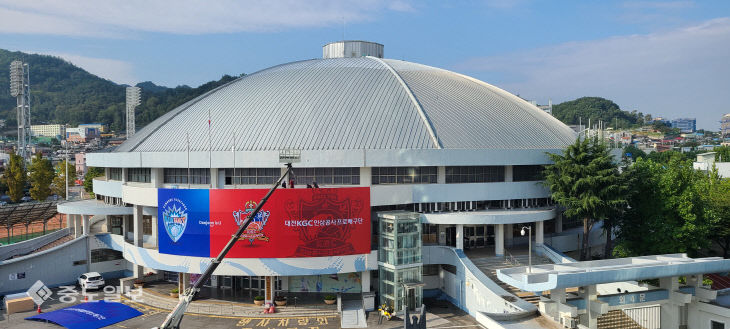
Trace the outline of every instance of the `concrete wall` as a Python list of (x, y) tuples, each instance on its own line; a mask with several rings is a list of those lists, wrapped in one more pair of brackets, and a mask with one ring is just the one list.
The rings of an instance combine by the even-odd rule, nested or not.
[(724, 323), (726, 329), (730, 327), (730, 308), (701, 302), (693, 302), (688, 305), (688, 328), (710, 328), (710, 321), (713, 320), (719, 322)]
[(93, 189), (94, 193), (106, 196), (113, 197), (122, 198), (122, 181), (111, 180), (97, 179), (93, 179)]
[(447, 184), (414, 184), (392, 185), (372, 185), (371, 190), (371, 206), (381, 205), (435, 202), (444, 202), (478, 200), (495, 200), (537, 198), (544, 198), (549, 196), (549, 190), (537, 182), (496, 182), (491, 183)]
[[(67, 284), (74, 284), (79, 276), (88, 271), (88, 264), (73, 265), (73, 261), (85, 261), (87, 257), (86, 235), (48, 250), (9, 260), (0, 262), (0, 295), (18, 292), (24, 292), (39, 279), (48, 286), (52, 287)], [(9, 280), (10, 274), (25, 273), (25, 279)]]

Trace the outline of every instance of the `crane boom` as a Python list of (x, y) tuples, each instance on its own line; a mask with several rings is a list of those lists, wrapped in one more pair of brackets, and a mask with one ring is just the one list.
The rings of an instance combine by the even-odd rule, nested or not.
[(249, 214), (229, 241), (216, 258), (212, 259), (211, 263), (191, 287), (185, 290), (179, 302), (167, 317), (161, 326), (154, 329), (179, 329), (182, 319), (187, 308), (199, 291), (202, 286), (212, 275), (215, 270), (220, 264), (226, 255), (233, 246), (273, 193), (280, 185), (283, 179), (291, 172), (292, 168), (291, 163), (286, 163), (287, 169), (262, 199), (254, 210)]

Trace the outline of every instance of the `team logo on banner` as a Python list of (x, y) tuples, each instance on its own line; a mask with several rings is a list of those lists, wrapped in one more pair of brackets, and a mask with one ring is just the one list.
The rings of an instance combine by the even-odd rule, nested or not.
[(311, 201), (306, 200), (288, 201), (285, 206), (291, 218), (305, 218), (312, 219), (298, 223), (307, 225), (294, 227), (298, 232), (300, 239), (304, 244), (297, 247), (294, 257), (313, 257), (346, 254), (354, 254), (355, 250), (352, 241), (352, 231), (355, 226), (363, 224), (363, 218), (354, 218), (356, 214), (360, 214), (363, 207), (361, 200), (355, 200), (348, 198), (340, 199), (335, 191), (327, 191), (327, 189), (316, 189)]
[(173, 242), (177, 242), (183, 234), (187, 225), (188, 217), (186, 205), (183, 202), (176, 198), (171, 198), (166, 201), (163, 207), (164, 210), (163, 215), (163, 222), (167, 233)]
[[(255, 240), (269, 241), (269, 238), (262, 232), (268, 220), (270, 215), (269, 211), (260, 210), (243, 233), (239, 240), (248, 240), (252, 245)], [(241, 226), (246, 218), (248, 216), (253, 212), (257, 205), (257, 203), (250, 200), (244, 206), (244, 210), (233, 211), (233, 216), (237, 226)]]

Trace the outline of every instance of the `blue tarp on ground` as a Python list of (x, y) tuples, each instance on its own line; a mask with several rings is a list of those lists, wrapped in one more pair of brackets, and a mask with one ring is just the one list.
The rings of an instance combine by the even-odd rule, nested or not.
[(83, 303), (54, 311), (33, 316), (26, 318), (26, 320), (45, 321), (51, 322), (70, 329), (94, 329), (103, 327), (132, 318), (142, 315), (141, 312), (129, 306), (120, 303), (112, 302), (97, 301), (93, 302)]

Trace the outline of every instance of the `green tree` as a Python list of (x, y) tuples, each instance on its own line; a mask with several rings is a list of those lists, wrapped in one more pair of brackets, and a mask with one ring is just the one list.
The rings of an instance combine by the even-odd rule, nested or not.
[[(616, 166), (605, 143), (597, 138), (578, 138), (574, 144), (570, 145), (560, 154), (548, 154), (554, 164), (546, 166), (545, 172), (546, 180), (545, 184), (550, 188), (553, 200), (564, 207), (566, 216), (580, 218), (583, 222), (583, 235), (580, 260), (590, 259), (588, 244), (589, 233), (596, 221), (604, 220), (604, 224), (609, 224), (610, 220), (626, 202), (623, 196), (625, 189)], [(604, 225), (607, 234), (607, 240), (611, 239), (612, 226)]]
[(53, 189), (54, 193), (58, 195), (62, 198), (66, 198), (66, 190), (65, 186), (66, 180), (66, 166), (68, 170), (68, 187), (74, 186), (77, 177), (76, 173), (75, 166), (71, 164), (69, 164), (65, 161), (62, 161), (57, 164), (55, 168), (56, 176), (53, 180)]
[(715, 155), (715, 160), (718, 162), (730, 162), (730, 147), (728, 146), (722, 146), (718, 147), (716, 147), (712, 150), (717, 153)]
[(19, 154), (11, 154), (10, 156), (8, 168), (5, 170), (3, 178), (4, 183), (8, 186), (8, 194), (12, 202), (19, 202), (24, 195), (24, 191), (28, 178), (24, 160)]
[(49, 160), (43, 158), (41, 153), (39, 151), (32, 160), (31, 165), (29, 169), (30, 173), (30, 181), (31, 185), (30, 194), (33, 199), (39, 201), (45, 201), (52, 192), (50, 186), (55, 176), (54, 168)]
[(708, 178), (710, 182), (710, 187), (708, 193), (706, 193), (707, 203), (711, 212), (709, 235), (710, 240), (723, 250), (723, 257), (727, 259), (730, 255), (730, 180), (720, 178), (716, 168), (713, 168)]
[(630, 189), (627, 198), (629, 204), (619, 224), (617, 247), (614, 253), (621, 257), (685, 252), (695, 255), (700, 250), (710, 245), (707, 238), (710, 228), (710, 209), (706, 205), (704, 196), (710, 187), (707, 175), (693, 169), (691, 160), (684, 159), (681, 154), (676, 153), (665, 163), (656, 162), (651, 159), (639, 159), (624, 172)]
[(84, 177), (84, 182), (83, 184), (85, 191), (91, 195), (93, 195), (93, 178), (102, 176), (106, 175), (103, 168), (95, 167), (88, 167), (87, 172)]
[(623, 157), (627, 158), (631, 158), (635, 162), (637, 158), (642, 157), (646, 157), (647, 155), (644, 151), (640, 149), (633, 145), (627, 145), (623, 150)]

